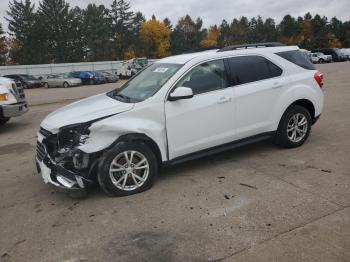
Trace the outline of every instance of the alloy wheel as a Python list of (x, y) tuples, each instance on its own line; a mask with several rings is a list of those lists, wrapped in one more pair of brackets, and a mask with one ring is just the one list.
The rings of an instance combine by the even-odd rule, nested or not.
[(141, 153), (137, 151), (130, 151), (132, 150), (119, 153), (113, 160), (109, 168), (109, 173), (112, 183), (119, 189), (126, 191), (131, 191), (136, 189), (142, 186), (146, 181), (148, 177), (149, 173), (149, 163), (146, 157)]
[(300, 142), (306, 135), (307, 134), (308, 126), (308, 122), (306, 116), (300, 113), (297, 113), (292, 116), (288, 122), (287, 129), (287, 135), (290, 141), (296, 143)]

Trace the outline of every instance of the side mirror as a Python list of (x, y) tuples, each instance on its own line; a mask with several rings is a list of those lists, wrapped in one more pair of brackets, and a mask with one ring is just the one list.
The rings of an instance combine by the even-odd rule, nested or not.
[(182, 99), (188, 99), (193, 97), (194, 95), (192, 89), (187, 87), (178, 87), (169, 95), (168, 100), (170, 101), (174, 101)]

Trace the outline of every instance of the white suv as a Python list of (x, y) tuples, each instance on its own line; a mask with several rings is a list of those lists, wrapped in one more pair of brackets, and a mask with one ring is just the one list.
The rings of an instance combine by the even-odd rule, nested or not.
[(162, 166), (181, 162), (264, 139), (273, 137), (279, 145), (289, 148), (302, 145), (309, 135), (311, 127), (319, 117), (323, 108), (324, 97), (322, 91), (323, 77), (303, 53), (296, 46), (284, 46), (278, 43), (268, 43), (242, 46), (229, 46), (222, 49), (169, 57), (159, 60), (147, 67), (118, 89), (88, 98), (64, 107), (50, 114), (44, 119), (38, 132), (37, 155), (37, 167), (45, 182), (64, 189), (84, 191), (88, 185), (97, 182), (108, 195), (122, 196), (141, 192), (152, 186)]

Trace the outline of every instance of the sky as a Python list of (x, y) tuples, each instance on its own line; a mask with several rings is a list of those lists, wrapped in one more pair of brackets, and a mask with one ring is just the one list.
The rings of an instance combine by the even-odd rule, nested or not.
[[(290, 14), (294, 16), (302, 16), (308, 11), (313, 15), (317, 13), (328, 18), (335, 16), (342, 20), (350, 20), (350, 0), (147, 0), (130, 0), (132, 11), (140, 11), (149, 19), (154, 14), (157, 18), (162, 20), (166, 17), (170, 18), (172, 24), (176, 24), (180, 16), (188, 14), (192, 17), (201, 17), (205, 27), (215, 24), (220, 24), (223, 18), (230, 22), (233, 18), (238, 18), (241, 16), (246, 16), (250, 18), (254, 16), (260, 15), (264, 18), (270, 17), (279, 22), (285, 14)], [(65, 0), (72, 6), (86, 7), (88, 3), (104, 4), (109, 7), (113, 0)], [(4, 18), (10, 0), (0, 0), (0, 21), (6, 31), (7, 24)], [(40, 0), (31, 0), (37, 7)]]

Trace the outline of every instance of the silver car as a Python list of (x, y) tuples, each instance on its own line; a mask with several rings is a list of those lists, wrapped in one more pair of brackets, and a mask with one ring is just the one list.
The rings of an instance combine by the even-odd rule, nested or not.
[(46, 81), (45, 82), (44, 86), (47, 88), (54, 87), (62, 87), (66, 88), (75, 86), (79, 86), (83, 84), (82, 83), (81, 79), (77, 78), (72, 78), (65, 74), (59, 74), (55, 75), (49, 75), (42, 81)]

